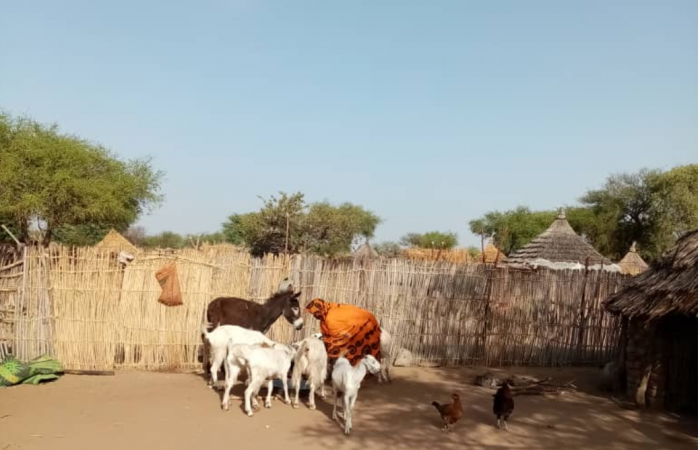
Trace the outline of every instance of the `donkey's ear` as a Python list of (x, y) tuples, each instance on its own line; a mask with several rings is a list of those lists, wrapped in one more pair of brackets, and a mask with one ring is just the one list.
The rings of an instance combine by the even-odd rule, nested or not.
[(301, 291), (294, 293), (292, 297), (293, 298), (297, 298), (301, 295)]

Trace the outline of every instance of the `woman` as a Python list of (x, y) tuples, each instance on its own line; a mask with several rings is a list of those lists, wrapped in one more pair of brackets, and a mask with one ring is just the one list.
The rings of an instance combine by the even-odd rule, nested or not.
[(344, 349), (348, 352), (344, 355), (354, 367), (361, 360), (364, 355), (370, 354), (376, 358), (380, 359), (380, 327), (374, 315), (368, 311), (352, 305), (332, 303), (316, 298), (306, 305), (306, 310), (320, 321), (320, 325), (322, 336), (328, 355), (329, 361), (334, 361)]

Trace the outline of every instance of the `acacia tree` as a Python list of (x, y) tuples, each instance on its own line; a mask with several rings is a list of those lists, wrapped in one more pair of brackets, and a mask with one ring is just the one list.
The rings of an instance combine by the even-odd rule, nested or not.
[(238, 239), (250, 248), (252, 254), (257, 255), (268, 253), (276, 254), (285, 252), (296, 253), (307, 251), (324, 255), (334, 255), (349, 252), (352, 244), (362, 237), (371, 238), (380, 221), (379, 217), (359, 206), (348, 203), (335, 206), (327, 202), (321, 202), (307, 205), (302, 193), (287, 194), (282, 192), (265, 200), (263, 206), (259, 212), (232, 215), (222, 228), (228, 242)]
[(411, 247), (446, 250), (454, 248), (458, 243), (458, 238), (456, 233), (450, 232), (431, 231), (424, 233), (409, 233), (403, 236), (400, 241), (401, 245)]
[[(46, 126), (25, 118), (15, 119), (4, 113), (0, 118), (0, 187), (0, 216), (7, 220), (23, 242), (29, 241), (32, 226), (37, 227), (41, 235), (41, 243), (47, 245), (55, 236), (74, 239), (87, 244), (109, 228), (124, 230), (144, 212), (162, 201), (159, 190), (162, 173), (153, 169), (149, 159), (121, 160), (105, 148), (77, 137), (59, 133), (56, 125)], [(87, 232), (77, 238), (81, 231)]]

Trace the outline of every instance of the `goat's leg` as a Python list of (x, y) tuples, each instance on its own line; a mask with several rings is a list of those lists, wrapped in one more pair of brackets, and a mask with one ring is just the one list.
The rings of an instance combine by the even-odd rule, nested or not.
[(285, 372), (282, 377), (283, 390), (284, 398), (284, 403), (288, 405), (289, 404), (291, 403), (290, 400), (288, 393), (288, 384), (287, 373)]
[(267, 388), (267, 392), (265, 402), (265, 408), (271, 409), (272, 405), (272, 400), (273, 380), (271, 379), (268, 380)]
[(345, 422), (344, 431), (346, 435), (349, 435), (352, 427), (351, 400), (349, 395), (345, 393), (344, 398), (344, 420)]
[(226, 370), (225, 387), (224, 394), (222, 398), (222, 409), (228, 411), (230, 403), (230, 391), (234, 386), (237, 380), (240, 369), (239, 367), (234, 365)]
[(245, 411), (248, 416), (252, 417), (253, 413), (251, 407), (251, 399), (252, 395), (257, 395), (258, 390), (263, 381), (252, 380), (251, 381), (245, 391)]
[(299, 409), (299, 395), (301, 380), (299, 376), (299, 379), (293, 375), (292, 381), (295, 387), (295, 393), (294, 400), (292, 404), (293, 408), (297, 409), (298, 407)]
[(314, 410), (316, 409), (315, 400), (315, 394), (316, 386), (314, 381), (313, 383), (309, 383), (309, 389), (310, 387), (309, 394), (309, 401), (308, 406), (309, 404), (309, 409)]
[(505, 431), (508, 431), (508, 422), (507, 424), (508, 418), (510, 416), (506, 415), (503, 418), (504, 427)]
[(338, 420), (337, 413), (337, 406), (338, 400), (337, 391), (334, 385), (333, 389), (333, 393), (334, 401), (332, 416), (333, 420), (337, 421)]

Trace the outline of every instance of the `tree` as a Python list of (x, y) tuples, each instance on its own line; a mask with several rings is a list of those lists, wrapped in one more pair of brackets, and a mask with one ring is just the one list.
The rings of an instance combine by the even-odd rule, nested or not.
[(244, 243), (244, 239), (241, 228), (241, 215), (237, 214), (233, 214), (228, 217), (227, 221), (223, 223), (222, 228), (222, 233), (224, 237), (224, 241), (236, 245), (241, 245)]
[(362, 237), (372, 237), (376, 226), (381, 222), (379, 217), (357, 205), (346, 203), (336, 206), (326, 202), (306, 204), (302, 193), (287, 194), (280, 191), (279, 196), (273, 196), (268, 199), (263, 199), (264, 203), (260, 211), (244, 214), (233, 214), (224, 225), (223, 230), (229, 243), (239, 239), (251, 249), (251, 253), (257, 256), (269, 253), (277, 254), (286, 252), (297, 253), (306, 251), (323, 255), (335, 255), (349, 252), (352, 244)]
[(162, 201), (162, 196), (158, 194), (162, 173), (153, 169), (149, 159), (121, 160), (105, 148), (77, 137), (61, 134), (55, 125), (45, 126), (26, 118), (15, 119), (4, 113), (0, 117), (0, 185), (0, 217), (6, 218), (17, 232), (18, 238), (25, 242), (30, 241), (30, 230), (34, 226), (40, 230), (42, 244), (46, 245), (56, 236), (69, 241), (90, 243), (96, 232), (113, 228), (123, 231), (144, 212)]
[(624, 255), (633, 241), (637, 241), (640, 254), (647, 259), (653, 259), (672, 246), (678, 237), (686, 231), (697, 229), (697, 211), (698, 197), (697, 164), (677, 167), (665, 172), (645, 169), (633, 174), (614, 174), (609, 177), (602, 189), (588, 191), (581, 199), (582, 203), (591, 209), (596, 219), (592, 224), (589, 236), (603, 253), (616, 259)]
[(401, 246), (398, 242), (387, 241), (374, 245), (375, 251), (381, 256), (387, 258), (397, 258), (401, 256), (402, 252)]
[(146, 248), (161, 248), (180, 249), (184, 247), (186, 242), (185, 238), (180, 234), (170, 231), (165, 231), (156, 235), (148, 236), (144, 239), (143, 246)]
[(352, 245), (362, 238), (368, 239), (373, 236), (376, 227), (380, 221), (379, 217), (359, 206), (348, 203), (344, 203), (336, 207), (327, 202), (319, 202), (311, 205), (303, 220), (301, 230), (301, 241), (304, 249), (320, 255), (335, 255), (349, 252)]
[(126, 230), (122, 233), (125, 238), (134, 245), (138, 247), (142, 247), (147, 237), (146, 229), (142, 226), (131, 226)]
[[(656, 170), (642, 170), (636, 173), (610, 175), (602, 188), (588, 191), (580, 200), (583, 205), (566, 208), (567, 219), (574, 230), (604, 255), (618, 261), (628, 250), (633, 241), (637, 242), (640, 255), (648, 260), (652, 260), (674, 244), (677, 238), (685, 232), (697, 228), (697, 208), (698, 198), (697, 165), (685, 165), (664, 172)], [(471, 231), (475, 234), (493, 237), (494, 243), (506, 255), (521, 248), (546, 229), (556, 217), (557, 211), (531, 211), (526, 207), (520, 206), (515, 209), (503, 212), (493, 211), (469, 223)]]
[(430, 231), (422, 234), (418, 233), (409, 233), (402, 237), (400, 241), (402, 245), (410, 247), (437, 249), (445, 250), (454, 248), (458, 243), (457, 233), (449, 232)]

